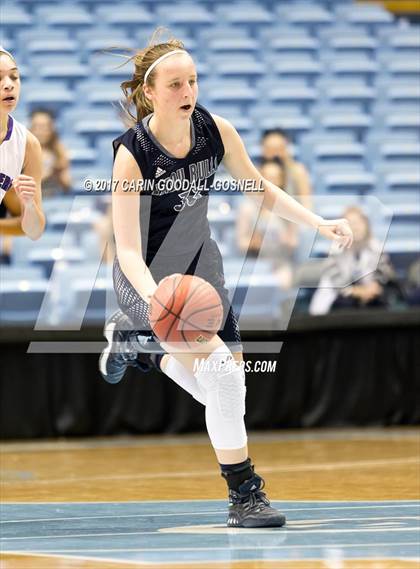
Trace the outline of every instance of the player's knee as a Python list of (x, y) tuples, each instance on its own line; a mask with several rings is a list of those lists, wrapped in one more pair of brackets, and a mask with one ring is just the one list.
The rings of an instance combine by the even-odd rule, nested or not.
[(246, 394), (245, 377), (243, 366), (238, 365), (228, 350), (223, 346), (214, 351), (203, 363), (201, 368), (196, 375), (199, 386), (204, 392), (208, 394), (207, 401), (209, 401), (209, 397), (215, 398), (221, 415), (225, 420), (234, 420), (241, 419), (245, 413), (245, 398)]

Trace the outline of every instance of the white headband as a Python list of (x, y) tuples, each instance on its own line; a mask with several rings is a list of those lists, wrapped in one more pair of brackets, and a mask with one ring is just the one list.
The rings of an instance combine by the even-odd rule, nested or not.
[(14, 62), (15, 60), (15, 59), (11, 53), (4, 48), (2, 47), (4, 46), (0, 45), (0, 53), (4, 53), (8, 55)]
[(166, 53), (153, 62), (147, 70), (144, 77), (144, 83), (146, 83), (148, 77), (155, 67), (162, 61), (168, 57), (175, 54), (180, 53), (187, 53), (186, 50), (182, 49), (177, 49)]

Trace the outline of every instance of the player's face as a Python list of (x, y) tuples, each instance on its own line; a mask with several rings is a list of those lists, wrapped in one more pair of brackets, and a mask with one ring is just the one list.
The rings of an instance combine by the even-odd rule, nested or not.
[(277, 157), (283, 160), (287, 159), (289, 155), (288, 150), (287, 140), (282, 136), (278, 134), (270, 134), (264, 138), (262, 145), (262, 150), (263, 158), (270, 160)]
[(2, 114), (9, 114), (15, 109), (19, 98), (20, 90), (20, 82), (19, 73), (15, 62), (6, 54), (2, 54), (0, 57), (0, 108)]
[(170, 117), (188, 119), (192, 115), (197, 99), (198, 92), (197, 79), (197, 74), (193, 60), (188, 54), (177, 54), (161, 62), (156, 69), (155, 82), (154, 87), (149, 90), (152, 98), (154, 111), (163, 115)]

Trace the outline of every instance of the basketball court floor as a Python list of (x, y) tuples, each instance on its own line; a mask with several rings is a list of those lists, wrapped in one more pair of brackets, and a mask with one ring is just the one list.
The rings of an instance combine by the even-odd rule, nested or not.
[(289, 431), (250, 434), (250, 452), (259, 472), (266, 480), (267, 492), (273, 503), (288, 515), (285, 528), (250, 530), (224, 527), (227, 506), (225, 482), (220, 477), (213, 452), (205, 436), (117, 438), (43, 442), (5, 443), (1, 445), (1, 569), (111, 569), (139, 568), (170, 569), (400, 569), (420, 567), (420, 431), (410, 428), (388, 429)]

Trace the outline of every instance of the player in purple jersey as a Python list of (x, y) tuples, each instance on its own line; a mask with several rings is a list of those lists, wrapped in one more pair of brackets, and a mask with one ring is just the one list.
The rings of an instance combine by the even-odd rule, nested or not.
[[(19, 234), (23, 232), (32, 239), (37, 239), (42, 235), (45, 225), (45, 218), (42, 210), (41, 195), (41, 149), (38, 140), (20, 123), (14, 119), (11, 115), (17, 105), (20, 93), (20, 80), (18, 67), (12, 55), (0, 46), (0, 203), (5, 197), (5, 206), (16, 216), (11, 219), (1, 219), (0, 224), (0, 230), (2, 234)], [(17, 196), (16, 200), (13, 190)]]
[[(210, 237), (207, 215), (207, 181), (211, 182), (221, 160), (235, 180), (250, 180), (264, 191), (264, 206), (285, 219), (317, 229), (323, 235), (348, 247), (352, 241), (352, 234), (346, 219), (326, 221), (301, 205), (279, 188), (264, 179), (249, 158), (242, 141), (234, 127), (224, 118), (211, 114), (197, 103), (197, 73), (193, 59), (179, 40), (148, 46), (133, 57), (135, 68), (132, 79), (122, 84), (129, 104), (137, 110), (131, 128), (114, 142), (113, 196), (113, 222), (117, 256), (114, 268), (114, 284), (121, 311), (107, 322), (104, 333), (110, 343), (100, 358), (102, 376), (111, 384), (120, 381), (129, 364), (146, 371), (153, 365), (160, 369), (204, 405), (207, 430), (229, 490), (229, 511), (227, 525), (234, 527), (279, 527), (285, 524), (285, 516), (272, 507), (263, 490), (264, 482), (255, 472), (248, 453), (245, 423), (245, 376), (239, 328), (229, 303), (224, 281), (222, 260), (217, 245)], [(161, 279), (173, 273), (193, 274), (203, 277), (214, 286), (221, 296), (225, 311), (225, 326), (209, 343), (187, 353), (175, 351), (163, 343), (164, 355), (146, 351), (152, 337), (148, 320), (149, 302)], [(155, 182), (143, 192), (126, 190), (141, 187), (140, 181)], [(174, 180), (187, 181), (185, 187), (177, 188)], [(207, 363), (197, 371), (197, 360)]]

